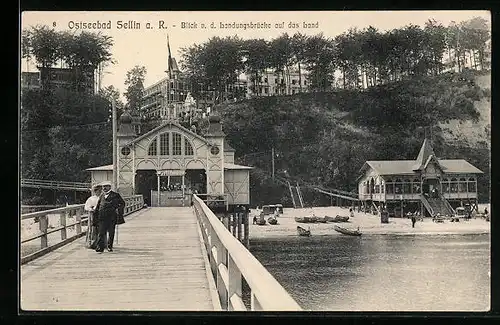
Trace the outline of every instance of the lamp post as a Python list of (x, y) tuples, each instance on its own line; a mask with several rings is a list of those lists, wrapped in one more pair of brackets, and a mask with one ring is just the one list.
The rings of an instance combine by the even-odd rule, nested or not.
[(117, 190), (117, 138), (117, 116), (115, 104), (114, 99), (111, 99), (112, 107), (112, 138), (113, 144), (112, 143), (113, 152), (113, 187), (116, 192)]

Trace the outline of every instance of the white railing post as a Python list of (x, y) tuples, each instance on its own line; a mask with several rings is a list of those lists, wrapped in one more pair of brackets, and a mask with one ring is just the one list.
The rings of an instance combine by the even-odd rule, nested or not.
[(76, 234), (80, 234), (82, 231), (81, 219), (82, 215), (82, 207), (81, 207), (76, 210), (76, 211), (75, 221), (77, 222), (76, 227)]
[[(228, 310), (232, 311), (241, 309), (234, 307), (239, 307), (233, 304), (234, 298), (233, 300), (233, 295), (236, 295), (241, 301), (242, 293), (242, 288), (241, 273), (230, 254), (228, 257), (228, 272), (229, 276), (228, 291), (228, 297), (229, 303)], [(237, 298), (236, 301), (240, 301)]]
[(217, 248), (216, 250), (217, 241), (214, 237), (212, 228), (209, 226), (208, 230), (209, 242), (210, 265), (212, 273), (215, 279), (217, 276), (217, 269), (218, 261), (220, 258), (217, 254)]
[(46, 214), (45, 214), (39, 217), (39, 228), (42, 234), (41, 238), (40, 236), (41, 242), (41, 249), (43, 249), (47, 247), (48, 245), (47, 228), (48, 230), (48, 219)]
[(67, 237), (67, 232), (66, 223), (68, 214), (66, 211), (60, 213), (60, 226), (65, 228), (62, 228), (61, 231), (61, 240), (65, 240)]
[(217, 239), (217, 244), (216, 248), (217, 252), (217, 265), (216, 269), (217, 273), (217, 279), (216, 283), (222, 308), (227, 310), (228, 306), (228, 294), (227, 289), (228, 281), (226, 263), (227, 251), (218, 238)]
[(251, 310), (254, 311), (259, 311), (263, 310), (263, 309), (260, 303), (254, 293), (252, 291), (251, 296)]

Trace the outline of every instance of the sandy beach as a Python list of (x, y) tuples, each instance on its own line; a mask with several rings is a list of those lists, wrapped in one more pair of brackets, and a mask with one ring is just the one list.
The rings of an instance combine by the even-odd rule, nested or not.
[[(423, 221), (417, 221), (414, 228), (412, 229), (411, 220), (406, 218), (390, 218), (388, 224), (382, 224), (379, 217), (375, 215), (359, 212), (355, 212), (353, 218), (349, 218), (348, 222), (344, 223), (297, 223), (294, 218), (297, 216), (306, 216), (314, 214), (319, 217), (340, 215), (341, 216), (349, 216), (349, 209), (338, 207), (315, 207), (301, 209), (285, 208), (282, 216), (278, 217), (278, 225), (271, 225), (267, 223), (263, 226), (255, 225), (250, 221), (250, 239), (271, 238), (293, 236), (297, 236), (297, 232), (296, 227), (299, 225), (305, 228), (309, 228), (312, 236), (344, 236), (334, 230), (334, 225), (339, 225), (348, 228), (355, 229), (359, 228), (363, 235), (382, 235), (386, 234), (395, 235), (456, 234), (477, 234), (490, 233), (490, 223), (481, 218), (473, 219), (468, 221), (462, 220), (457, 223), (446, 220), (444, 223), (435, 223), (429, 218), (424, 218)], [(479, 211), (484, 211), (484, 205), (480, 206)], [(253, 218), (253, 210), (250, 217)]]

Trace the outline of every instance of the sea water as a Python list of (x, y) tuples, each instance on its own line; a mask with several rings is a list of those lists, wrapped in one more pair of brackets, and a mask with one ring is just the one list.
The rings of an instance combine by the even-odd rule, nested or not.
[(305, 310), (332, 311), (488, 311), (490, 306), (490, 234), (478, 235), (370, 235), (355, 237), (340, 235), (334, 236), (290, 237), (284, 238), (251, 240), (250, 250), (255, 256)]

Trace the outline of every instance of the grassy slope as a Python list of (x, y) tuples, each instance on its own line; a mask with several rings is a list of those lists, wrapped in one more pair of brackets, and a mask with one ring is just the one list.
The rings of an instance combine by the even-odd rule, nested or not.
[[(443, 158), (465, 158), (487, 173), (480, 178), (478, 189), (482, 200), (488, 200), (489, 184), (489, 128), (489, 75), (477, 75), (468, 72), (460, 74), (447, 74), (436, 77), (423, 77), (374, 88), (362, 92), (346, 90), (326, 93), (313, 93), (288, 96), (271, 96), (222, 105), (217, 109), (223, 116), (224, 128), (240, 162), (257, 167), (251, 176), (252, 204), (260, 204), (277, 200), (289, 205), (287, 188), (271, 181), (271, 147), (276, 149), (276, 173), (285, 177), (284, 170), (294, 178), (327, 187), (348, 190), (355, 189), (359, 169), (366, 160), (403, 159), (415, 159), (424, 137), (424, 127), (433, 126), (432, 131), (436, 154)], [(304, 196), (309, 203), (324, 201), (324, 196), (306, 192)], [(465, 125), (465, 128), (457, 129), (456, 125)]]

